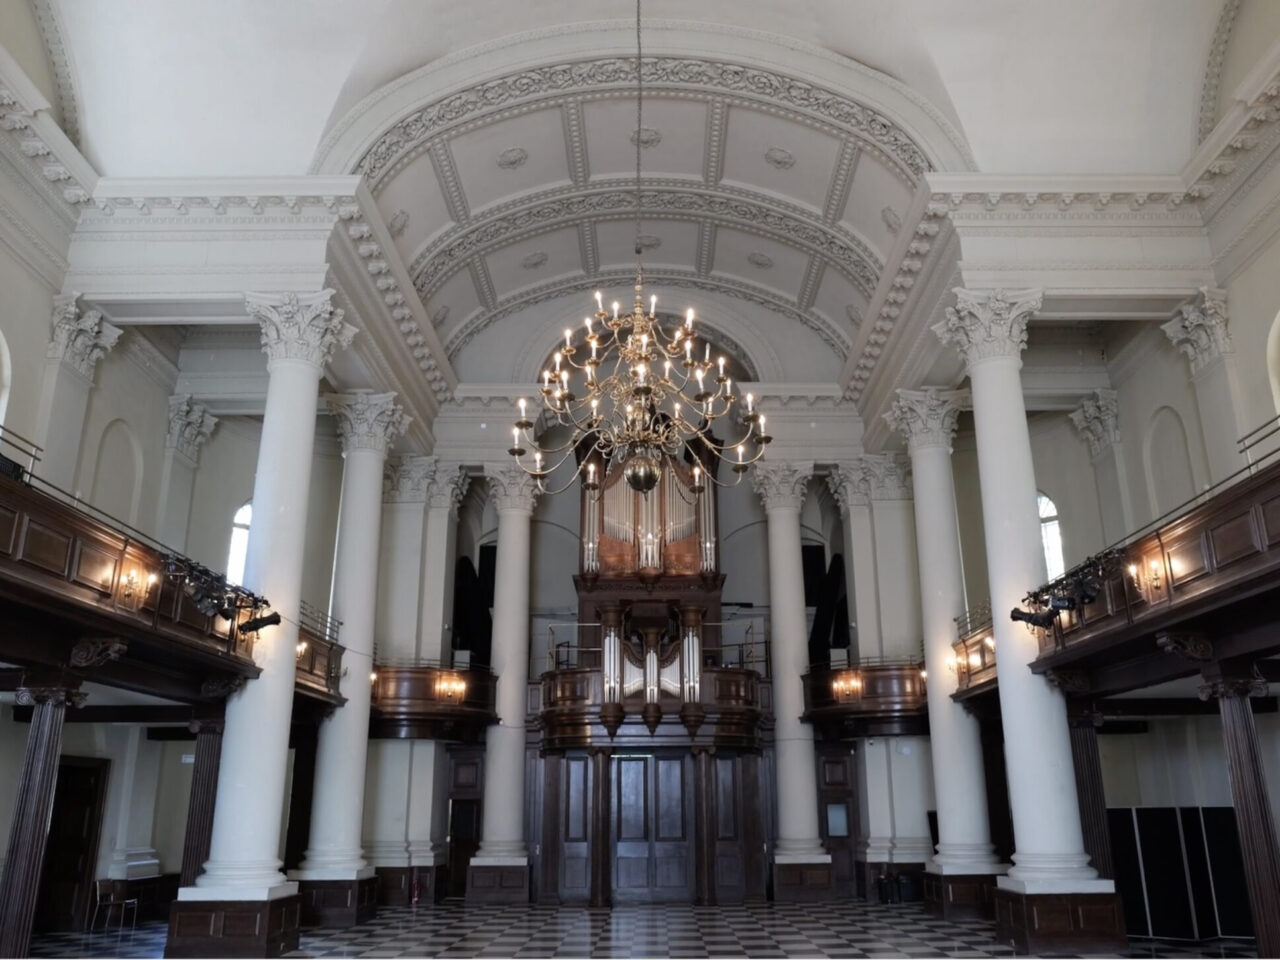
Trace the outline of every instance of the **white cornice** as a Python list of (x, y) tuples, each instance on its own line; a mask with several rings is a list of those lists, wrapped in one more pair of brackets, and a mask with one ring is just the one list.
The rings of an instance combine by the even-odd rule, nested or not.
[(76, 72), (69, 49), (64, 41), (65, 27), (59, 10), (54, 0), (30, 0), (31, 8), (43, 37), (56, 85), (61, 116), (61, 126), (71, 142), (79, 144), (79, 114), (76, 90), (77, 85)]
[(119, 349), (115, 352), (121, 353), (141, 372), (168, 392), (172, 393), (179, 376), (179, 368), (138, 329), (127, 330)]

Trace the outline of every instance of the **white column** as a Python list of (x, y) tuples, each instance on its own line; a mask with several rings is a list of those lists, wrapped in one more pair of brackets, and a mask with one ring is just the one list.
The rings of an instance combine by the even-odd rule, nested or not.
[(403, 868), (411, 866), (407, 845), (407, 823), (409, 814), (411, 758), (413, 746), (420, 741), (384, 740), (369, 740), (366, 769), (363, 834), (363, 846), (369, 861), (376, 867)]
[(124, 739), (124, 751), (111, 772), (111, 776), (122, 778), (119, 806), (116, 812), (115, 840), (107, 873), (109, 878), (122, 879), (156, 875), (161, 871), (156, 849), (152, 845), (161, 751), (159, 744), (146, 740), (146, 727), (129, 725), (120, 731)]
[(959, 289), (957, 305), (935, 329), (942, 341), (955, 344), (965, 360), (971, 384), (997, 659), (1006, 762), (1017, 852), (1013, 856), (1015, 866), (997, 884), (1023, 894), (1071, 892), (1113, 892), (1113, 882), (1098, 879), (1084, 852), (1064, 698), (1046, 680), (1027, 669), (1038, 653), (1037, 639), (1027, 628), (1010, 620), (1007, 612), (1019, 605), (1026, 591), (1047, 579), (1037, 509), (1035, 478), (1020, 377), (1021, 353), (1026, 343), (1028, 318), (1041, 304), (1040, 291), (981, 293)]
[(85, 419), (97, 362), (115, 345), (122, 333), (121, 329), (104, 320), (98, 311), (81, 311), (77, 303), (79, 294), (71, 293), (54, 298), (52, 337), (49, 345), (38, 411), (35, 441), (43, 450), (42, 458), (35, 471), (42, 479), (73, 493)]
[(448, 757), (445, 744), (427, 740), (414, 740), (412, 745), (408, 774), (408, 806), (406, 822), (407, 852), (410, 866), (437, 866), (447, 861)]
[(930, 797), (930, 740), (921, 736), (897, 736), (889, 739), (889, 774), (892, 781), (892, 792), (894, 811), (890, 862), (902, 864), (926, 864), (926, 869), (934, 852), (928, 816), (928, 804)]
[(1136, 529), (1122, 443), (1118, 426), (1118, 404), (1116, 390), (1099, 389), (1083, 399), (1079, 407), (1070, 413), (1070, 420), (1089, 446), (1101, 512), (1104, 536), (1107, 543), (1117, 543)]
[(949, 668), (956, 636), (954, 619), (964, 611), (964, 591), (951, 454), (957, 415), (967, 396), (959, 392), (930, 389), (922, 391), (897, 390), (897, 399), (886, 419), (907, 438), (911, 460), (930, 734), (930, 750), (934, 779), (939, 838), (938, 851), (926, 868), (931, 872), (948, 874), (995, 874), (1006, 869), (996, 862), (990, 836), (979, 722), (951, 697), (956, 688), (956, 673)]
[(498, 532), (491, 668), (497, 678), (497, 711), (499, 722), (488, 727), (483, 772), (485, 790), (481, 845), (471, 864), (478, 866), (508, 866), (528, 863), (524, 832), (526, 709), (529, 650), (530, 527), (538, 486), (516, 465), (511, 463), (484, 467), (498, 514)]
[(309, 844), (299, 869), (290, 875), (297, 880), (354, 880), (372, 876), (374, 868), (366, 863), (361, 846), (361, 837), (369, 719), (383, 471), (388, 444), (405, 430), (409, 422), (393, 394), (352, 393), (331, 395), (326, 399), (341, 436), (344, 460), (330, 615), (342, 624), (340, 639), (344, 647), (341, 693), (347, 702), (321, 723), (319, 727)]
[(812, 727), (799, 720), (804, 711), (802, 676), (809, 668), (801, 551), (800, 512), (812, 466), (782, 462), (759, 464), (754, 468), (753, 486), (766, 508), (768, 528), (772, 682), (775, 725), (778, 829), (774, 863), (830, 862), (819, 839), (815, 753)]
[(858, 784), (859, 818), (855, 860), (867, 864), (882, 864), (891, 862), (893, 855), (894, 811), (893, 783), (889, 760), (890, 737), (858, 738), (855, 749)]
[(426, 499), (436, 471), (436, 457), (401, 457), (388, 463), (384, 472), (376, 626), (377, 648), (380, 657), (405, 662), (416, 659), (419, 614), (420, 568), (425, 525)]
[(262, 674), (228, 699), (210, 856), (195, 886), (179, 890), (179, 900), (268, 900), (295, 894), (298, 884), (284, 880), (278, 855), (287, 763), (309, 492), (320, 376), (335, 347), (348, 345), (356, 332), (331, 305), (332, 290), (306, 294), (246, 294), (249, 314), (259, 322), (268, 363), (269, 380), (253, 496), (254, 512), (247, 553), (245, 587), (266, 598), (284, 622), (258, 632), (252, 654)]
[(195, 474), (198, 464), (199, 450), (218, 422), (202, 404), (194, 403), (190, 394), (178, 394), (169, 398), (169, 424), (156, 518), (157, 536), (161, 543), (181, 553), (185, 548)]
[(437, 462), (433, 478), (428, 488), (426, 514), (421, 559), (421, 572), (419, 654), (420, 658), (448, 664), (452, 662), (451, 631), (458, 509), (469, 485), (469, 479), (460, 463)]
[(857, 645), (850, 653), (850, 663), (855, 662), (861, 656), (882, 656), (877, 576), (875, 560), (875, 542), (870, 501), (871, 479), (860, 460), (833, 466), (828, 475), (828, 485), (839, 505), (844, 527), (847, 590), (856, 627)]
[(1191, 377), (1209, 465), (1211, 481), (1216, 483), (1244, 467), (1246, 462), (1239, 452), (1237, 440), (1256, 425), (1243, 422), (1235, 351), (1228, 327), (1225, 290), (1202, 286), (1198, 295), (1179, 307), (1174, 317), (1162, 327), (1172, 343), (1182, 351), (1190, 363)]

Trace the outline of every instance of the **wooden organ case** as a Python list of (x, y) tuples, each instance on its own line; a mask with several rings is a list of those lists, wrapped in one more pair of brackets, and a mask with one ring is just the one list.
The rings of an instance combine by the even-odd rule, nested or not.
[(603, 905), (633, 902), (729, 903), (765, 898), (772, 801), (772, 723), (769, 680), (722, 640), (716, 485), (706, 481), (700, 494), (694, 490), (694, 467), (714, 471), (716, 458), (708, 452), (696, 461), (664, 462), (658, 486), (645, 495), (630, 488), (619, 463), (607, 471), (597, 462), (600, 489), (581, 491), (580, 567), (576, 576), (580, 625), (574, 650), (557, 651), (540, 679), (540, 710), (530, 723), (530, 758), (537, 763), (536, 800), (530, 804), (530, 836), (540, 836), (532, 877), (533, 895), (538, 902)]

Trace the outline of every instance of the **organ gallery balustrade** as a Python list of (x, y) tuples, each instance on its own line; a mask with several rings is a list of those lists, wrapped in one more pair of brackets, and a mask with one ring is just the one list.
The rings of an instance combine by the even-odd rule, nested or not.
[(386, 739), (427, 739), (463, 742), (475, 742), (483, 738), (485, 728), (496, 721), (496, 676), (486, 668), (478, 666), (456, 667), (433, 660), (384, 656), (375, 651), (370, 726), (370, 737)]
[(958, 639), (953, 645), (953, 654), (947, 666), (956, 675), (957, 683), (956, 699), (962, 699), (994, 689), (997, 677), (995, 642), (992, 630), (992, 613), (989, 603), (981, 603), (968, 610), (956, 619)]
[(835, 740), (869, 736), (920, 734), (927, 733), (926, 679), (921, 657), (864, 659), (852, 667), (817, 666), (810, 669), (803, 677), (805, 712), (802, 718), (811, 723), (824, 739)]

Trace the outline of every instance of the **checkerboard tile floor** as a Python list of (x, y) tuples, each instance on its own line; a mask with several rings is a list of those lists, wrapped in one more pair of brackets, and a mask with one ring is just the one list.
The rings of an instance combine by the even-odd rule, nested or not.
[[(934, 919), (916, 904), (883, 905), (844, 901), (824, 904), (757, 904), (717, 907), (674, 905), (592, 909), (569, 907), (469, 907), (459, 902), (420, 908), (382, 908), (374, 921), (349, 929), (311, 929), (303, 932), (297, 957), (436, 957), (444, 958), (633, 957), (795, 957), (834, 958), (1013, 957), (1012, 949), (995, 943), (993, 925), (980, 921), (950, 922)], [(32, 941), (30, 957), (162, 958), (166, 925), (146, 922), (133, 931), (46, 935)], [(1247, 945), (1231, 942), (1194, 944), (1160, 941), (1132, 941), (1125, 957), (1256, 957)]]

